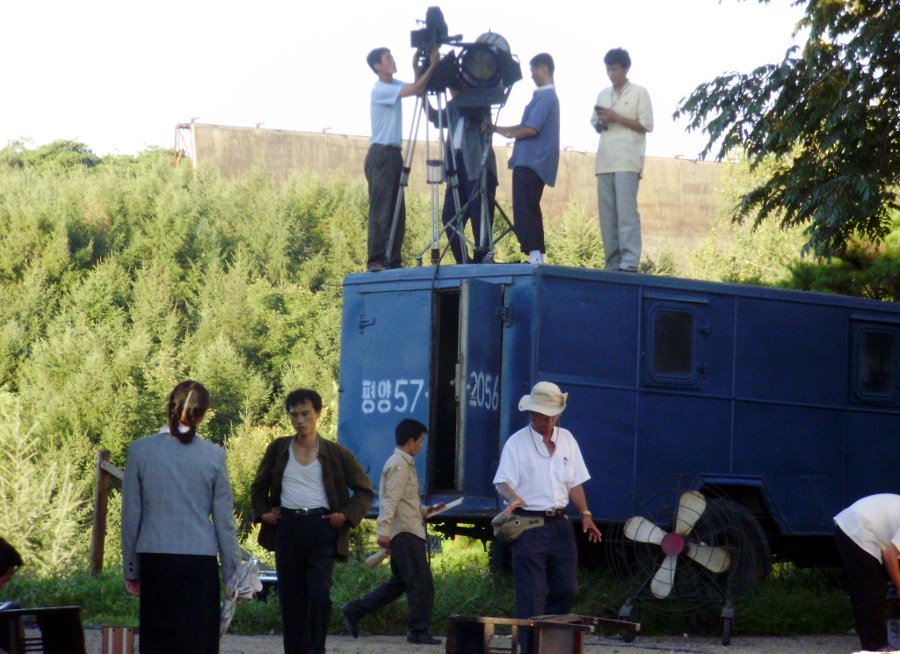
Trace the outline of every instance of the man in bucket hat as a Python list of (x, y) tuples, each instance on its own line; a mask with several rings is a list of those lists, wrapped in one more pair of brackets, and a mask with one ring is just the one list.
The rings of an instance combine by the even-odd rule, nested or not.
[[(530, 414), (529, 424), (512, 435), (504, 446), (494, 483), (500, 496), (507, 502), (506, 514), (543, 518), (543, 525), (523, 531), (511, 545), (512, 560), (516, 597), (516, 617), (524, 619), (543, 614), (564, 614), (570, 611), (577, 589), (577, 554), (573, 528), (566, 514), (566, 507), (570, 501), (580, 513), (582, 528), (591, 542), (600, 542), (601, 535), (588, 508), (582, 484), (590, 478), (578, 445), (571, 433), (557, 425), (566, 405), (567, 393), (563, 393), (555, 383), (540, 381), (519, 401), (518, 409)], [(530, 634), (525, 633), (520, 651), (528, 652)]]

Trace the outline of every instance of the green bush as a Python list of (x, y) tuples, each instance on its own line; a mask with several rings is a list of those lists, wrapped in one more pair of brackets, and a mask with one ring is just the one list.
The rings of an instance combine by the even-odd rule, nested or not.
[(87, 508), (78, 487), (74, 467), (58, 452), (41, 444), (34, 434), (34, 427), (29, 424), (19, 401), (10, 393), (0, 392), (0, 493), (0, 503), (3, 507), (0, 517), (0, 533), (18, 550), (30, 571), (39, 578), (68, 574), (75, 566), (83, 561), (87, 543), (82, 525), (87, 523)]
[[(852, 628), (852, 614), (843, 585), (843, 571), (799, 569), (785, 564), (776, 566), (772, 577), (736, 602), (735, 635), (787, 635), (845, 633)], [(491, 577), (487, 572), (487, 557), (480, 543), (462, 538), (452, 542), (445, 541), (445, 551), (432, 557), (436, 594), (432, 624), (434, 633), (446, 633), (450, 615), (512, 616), (514, 612), (514, 590), (511, 576)], [(112, 624), (137, 625), (138, 600), (125, 593), (120, 567), (108, 569), (95, 579), (82, 574), (41, 578), (24, 568), (0, 594), (1, 599), (17, 599), (25, 606), (75, 604), (83, 606), (83, 619), (86, 625)], [(706, 611), (690, 614), (667, 602), (637, 602), (635, 608), (642, 635), (687, 634), (717, 635), (719, 628), (718, 615), (722, 604), (714, 598)], [(329, 631), (334, 634), (347, 633), (338, 609), (344, 602), (360, 597), (390, 576), (387, 563), (371, 571), (357, 559), (336, 566), (331, 596), (334, 608)], [(623, 587), (603, 569), (580, 572), (579, 593), (572, 611), (585, 615), (615, 618), (626, 597)], [(264, 599), (240, 604), (229, 632), (239, 634), (281, 633), (279, 606), (275, 592)], [(360, 622), (363, 633), (402, 634), (406, 629), (407, 606), (405, 597)]]

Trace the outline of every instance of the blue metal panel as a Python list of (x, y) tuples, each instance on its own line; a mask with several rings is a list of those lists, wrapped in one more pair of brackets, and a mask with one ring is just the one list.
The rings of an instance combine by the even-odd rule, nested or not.
[(503, 337), (503, 347), (500, 427), (501, 449), (507, 438), (525, 424), (517, 408), (517, 404), (521, 396), (529, 392), (534, 381), (534, 358), (537, 347), (535, 334), (538, 324), (538, 318), (535, 314), (536, 308), (535, 285), (533, 276), (515, 279), (513, 284), (505, 289), (504, 306), (507, 316)]
[(632, 515), (632, 489), (634, 485), (635, 438), (634, 431), (636, 421), (634, 392), (616, 389), (561, 382), (562, 389), (569, 393), (567, 408), (562, 417), (560, 424), (571, 431), (578, 442), (591, 478), (584, 486), (589, 505), (597, 521), (623, 521)]
[(552, 277), (545, 275), (540, 290), (540, 327), (538, 335), (539, 374), (543, 377), (564, 380), (590, 379), (591, 383), (621, 387), (634, 388), (637, 382), (637, 346), (639, 334), (635, 327), (638, 309), (638, 288), (612, 284), (598, 284), (595, 280)]
[(726, 400), (716, 400), (679, 393), (648, 393), (641, 394), (639, 402), (636, 468), (635, 477), (641, 480), (650, 480), (665, 477), (693, 478), (702, 473), (713, 471), (726, 474), (731, 472), (731, 403)]
[[(382, 465), (394, 449), (394, 428), (401, 419), (409, 417), (428, 423), (431, 332), (431, 294), (427, 291), (407, 291), (386, 287), (384, 291), (357, 294), (351, 289), (345, 289), (340, 376), (341, 381), (338, 431), (341, 441), (357, 455), (377, 487)], [(424, 480), (424, 457), (416, 457), (420, 480)]]
[(735, 357), (735, 393), (740, 398), (836, 407), (844, 405), (847, 397), (848, 331), (846, 313), (840, 307), (743, 298), (738, 300)]
[(462, 391), (458, 398), (460, 413), (460, 439), (462, 446), (459, 450), (461, 460), (458, 467), (462, 470), (460, 491), (467, 495), (493, 496), (495, 491), (492, 482), (499, 460), (499, 448), (502, 336), (502, 304), (503, 286), (473, 279), (461, 281), (460, 320), (460, 376), (456, 387)]
[(762, 475), (777, 507), (791, 532), (805, 534), (831, 534), (833, 527), (831, 519), (841, 507), (840, 471), (842, 466), (842, 434), (844, 427), (841, 411), (753, 402), (740, 402), (735, 405), (733, 466), (735, 474)]
[(843, 443), (844, 457), (843, 478), (840, 508), (847, 506), (857, 499), (874, 493), (900, 493), (900, 477), (897, 473), (898, 455), (900, 451), (900, 417), (895, 413), (872, 411), (851, 411), (846, 418), (845, 438)]

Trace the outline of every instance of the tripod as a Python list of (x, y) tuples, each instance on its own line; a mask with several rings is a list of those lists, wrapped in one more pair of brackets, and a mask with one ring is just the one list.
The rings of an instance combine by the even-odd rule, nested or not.
[[(432, 265), (438, 265), (453, 239), (457, 239), (462, 264), (469, 262), (468, 247), (474, 245), (475, 261), (493, 262), (493, 208), (497, 209), (508, 225), (496, 240), (502, 238), (512, 230), (512, 224), (504, 211), (494, 201), (492, 192), (496, 185), (496, 175), (489, 170), (493, 152), (491, 141), (496, 121), (489, 107), (458, 107), (451, 110), (444, 91), (430, 91), (416, 98), (415, 112), (404, 157), (399, 189), (391, 225), (387, 252), (392, 251), (406, 188), (408, 184), (421, 118), (426, 114), (426, 180), (431, 190), (431, 241), (416, 257), (417, 265), (421, 266), (426, 252), (430, 251)], [(466, 110), (480, 109), (483, 115), (490, 116), (488, 128), (479, 130), (481, 158), (478, 167), (478, 184), (468, 184), (466, 203), (461, 202), (459, 174), (454, 149), (446, 138), (448, 123), (453, 122), (452, 129), (464, 129), (469, 118), (460, 113)], [(455, 214), (445, 223), (439, 221), (439, 185), (447, 182)], [(481, 226), (472, 243), (465, 234), (465, 221), (472, 207), (477, 202)], [(437, 129), (438, 158), (433, 157), (429, 125), (433, 116)], [(442, 234), (447, 234), (448, 242), (442, 253), (439, 247)], [(435, 96), (437, 108), (433, 109), (427, 99), (429, 93)], [(451, 114), (457, 114), (455, 121), (448, 120)], [(509, 92), (508, 88), (503, 99), (503, 105)]]
[(444, 229), (452, 243), (453, 238), (457, 239), (461, 263), (467, 263), (469, 242), (464, 230), (466, 217), (471, 215), (470, 211), (473, 204), (478, 203), (479, 228), (477, 233), (473, 230), (475, 243), (471, 243), (474, 249), (474, 262), (490, 263), (494, 261), (494, 210), (498, 211), (506, 223), (505, 229), (495, 239), (500, 240), (513, 230), (511, 222), (500, 205), (496, 203), (495, 194), (498, 183), (492, 145), (492, 135), (496, 120), (492, 120), (488, 129), (481, 130), (477, 137), (481, 142), (481, 158), (475, 167), (478, 172), (477, 184), (467, 177), (468, 186), (466, 203), (460, 206), (458, 194), (454, 196), (455, 202), (453, 206), (456, 212), (452, 218), (446, 222)]

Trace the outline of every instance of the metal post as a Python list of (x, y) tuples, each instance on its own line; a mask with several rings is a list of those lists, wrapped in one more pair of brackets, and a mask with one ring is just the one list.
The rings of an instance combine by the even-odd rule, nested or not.
[(108, 507), (108, 497), (110, 481), (110, 475), (104, 467), (104, 463), (109, 463), (111, 453), (107, 450), (99, 450), (97, 458), (95, 482), (91, 550), (90, 576), (95, 577), (102, 571), (103, 563)]

